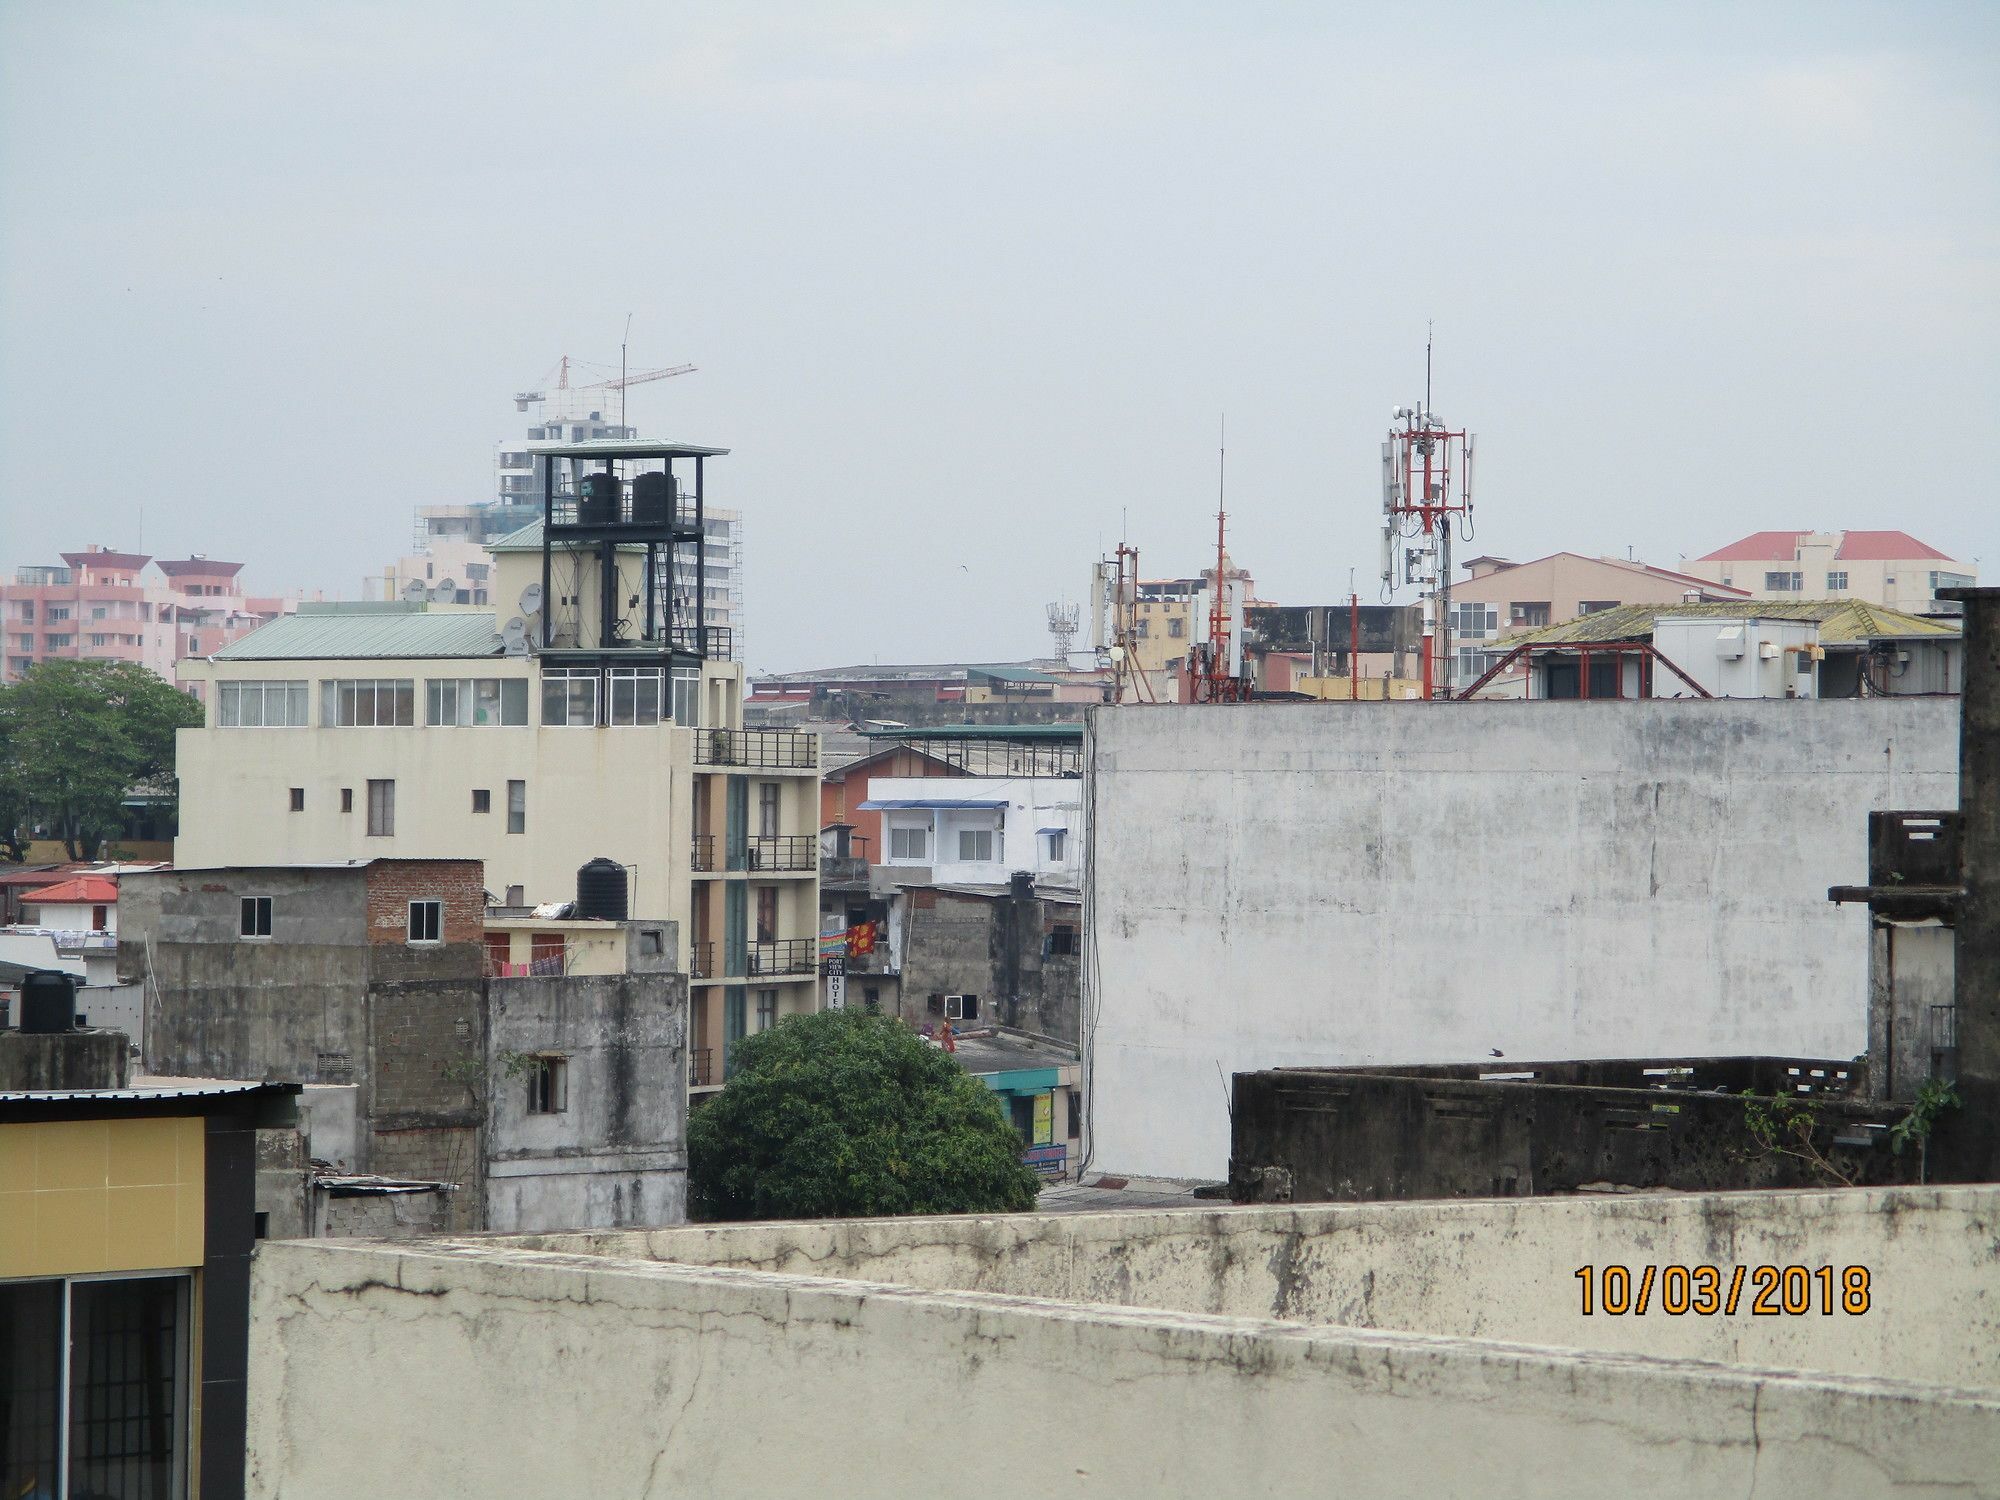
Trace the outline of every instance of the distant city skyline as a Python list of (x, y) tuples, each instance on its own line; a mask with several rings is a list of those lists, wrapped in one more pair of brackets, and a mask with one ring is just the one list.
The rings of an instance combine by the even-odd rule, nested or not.
[(1431, 6), (1415, 18), (1373, 8), (843, 5), (595, 7), (592, 27), (554, 27), (526, 5), (270, 8), (203, 2), (159, 10), (17, 2), (0, 19), (0, 560), (32, 564), (87, 544), (240, 559), (262, 589), (339, 592), (405, 549), (413, 507), (489, 498), (495, 442), (519, 430), (513, 401), (562, 351), (615, 369), (629, 313), (631, 365), (700, 368), (630, 393), (629, 420), (644, 432), (724, 445), (710, 498), (745, 514), (753, 672), (883, 659), (1013, 659), (1047, 651), (1046, 603), (1084, 598), (1090, 561), (1127, 534), (1149, 575), (1191, 575), (1212, 555), (1218, 416), (1228, 411), (1230, 552), (1270, 599), (1375, 597), (1378, 447), (1392, 408), (1421, 394), (1425, 324), (1437, 327), (1436, 407), (1480, 435), (1476, 552), (1626, 554), (1669, 568), (1759, 529), (1900, 529), (1989, 573), (2000, 539), (1989, 477), (1942, 454), (1985, 454), (2000, 438), (2000, 11), (1977, 4), (1619, 8)]

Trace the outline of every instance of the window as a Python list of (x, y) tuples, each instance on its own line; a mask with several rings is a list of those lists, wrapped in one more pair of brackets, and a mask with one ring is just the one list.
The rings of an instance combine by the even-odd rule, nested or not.
[(239, 935), (248, 938), (269, 938), (272, 933), (272, 898), (267, 896), (241, 898), (240, 909)]
[(562, 975), (567, 969), (567, 940), (562, 933), (532, 933), (530, 937), (530, 972), (539, 975)]
[(426, 721), (433, 726), (524, 726), (528, 724), (528, 682), (524, 679), (428, 679), (426, 683)]
[(321, 722), (323, 727), (414, 727), (414, 679), (345, 679), (321, 681)]
[(191, 1419), (189, 1278), (182, 1274), (15, 1282), (0, 1286), (0, 1325), (10, 1336), (0, 1341), (0, 1394), (5, 1394), (8, 1417), (0, 1432), (0, 1486), (24, 1496), (161, 1496), (187, 1493), (187, 1437)]
[(1073, 1140), (1081, 1137), (1081, 1097), (1079, 1092), (1073, 1088), (1067, 1094), (1067, 1136)]
[(1185, 630), (1186, 622), (1184, 618), (1174, 617), (1167, 621), (1169, 638), (1181, 638), (1185, 636)]
[(699, 668), (674, 668), (672, 676), (672, 717), (675, 724), (685, 727), (696, 727), (698, 723)]
[(542, 691), (542, 721), (545, 726), (570, 727), (593, 727), (597, 722), (599, 679), (595, 672), (584, 670), (572, 671), (552, 670), (544, 673)]
[(1941, 588), (1969, 588), (1975, 586), (1977, 580), (1971, 575), (1963, 575), (1950, 572), (1934, 571), (1929, 574), (1929, 587), (1934, 593)]
[(1606, 611), (1620, 607), (1620, 602), (1616, 600), (1585, 600), (1579, 602), (1579, 615), (1585, 616)]
[(340, 811), (345, 814), (351, 814), (353, 810), (353, 788), (345, 787), (340, 789)]
[(408, 903), (408, 943), (435, 943), (441, 941), (442, 902), (438, 900), (416, 900)]
[(1067, 848), (1067, 830), (1050, 830), (1043, 835), (1046, 847), (1046, 862), (1059, 865), (1065, 860)]
[(1136, 621), (1134, 633), (1136, 638), (1144, 639), (1149, 637), (1150, 620), (1142, 617)]
[(762, 989), (757, 992), (756, 1006), (757, 1028), (760, 1032), (768, 1030), (776, 1025), (778, 1017), (778, 991), (774, 989)]
[(295, 813), (304, 811), (305, 799), (304, 789), (300, 787), (289, 788), (289, 803), (290, 811)]
[(553, 1114), (567, 1112), (567, 1058), (554, 1055), (543, 1055), (530, 1058), (526, 1068), (529, 1093), (527, 1109), (530, 1114)]
[(45, 637), (45, 650), (61, 650), (68, 649), (74, 644), (74, 636), (70, 634), (50, 634)]
[(660, 720), (663, 677), (658, 669), (612, 668), (609, 674), (609, 711), (606, 721), (612, 725), (637, 726), (657, 724)]
[(892, 861), (926, 862), (929, 856), (929, 828), (925, 826), (892, 826), (889, 831), (889, 856)]
[(395, 830), (395, 782), (391, 780), (370, 780), (367, 784), (367, 837), (392, 837)]
[(1803, 592), (1803, 574), (1799, 572), (1766, 572), (1764, 585), (1766, 592)]
[(491, 795), (489, 789), (473, 789), (471, 793), (472, 803), (472, 813), (477, 814), (489, 814), (491, 809)]
[(1058, 924), (1049, 932), (1047, 953), (1051, 955), (1073, 955), (1078, 951), (1077, 942), (1077, 928), (1068, 924)]
[(779, 830), (780, 785), (774, 781), (759, 782), (759, 832), (761, 837), (774, 838), (778, 836)]
[(1547, 601), (1517, 601), (1510, 604), (1509, 624), (1514, 628), (1535, 628), (1547, 626), (1551, 621), (1551, 604)]
[(1459, 602), (1453, 606), (1452, 633), (1464, 640), (1488, 639), (1498, 633), (1498, 609), (1496, 605), (1480, 602)]
[(961, 828), (958, 833), (958, 860), (962, 862), (991, 862), (994, 858), (994, 831), (989, 828)]
[(71, 610), (69, 606), (63, 605), (50, 605), (45, 612), (45, 620), (49, 622), (68, 621), (71, 617)]
[(756, 890), (756, 941), (760, 943), (775, 943), (778, 939), (778, 893), (775, 887), (763, 886)]
[(961, 1021), (978, 1019), (978, 996), (974, 994), (948, 994), (943, 997), (946, 1019)]
[(1507, 653), (1499, 651), (1487, 651), (1472, 647), (1460, 647), (1457, 652), (1457, 678), (1461, 684), (1470, 685), (1504, 658)]
[(526, 792), (524, 780), (510, 780), (507, 784), (507, 834), (520, 834), (525, 832), (525, 814)]
[(1849, 586), (1847, 570), (1830, 570), (1826, 576), (1826, 587), (1829, 593), (1846, 591)]

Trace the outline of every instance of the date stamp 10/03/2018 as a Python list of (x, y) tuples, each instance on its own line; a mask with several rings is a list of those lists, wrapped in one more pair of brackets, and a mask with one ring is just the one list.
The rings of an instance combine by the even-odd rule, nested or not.
[(1574, 1275), (1581, 1285), (1581, 1313), (1585, 1316), (1645, 1315), (1656, 1311), (1671, 1316), (1804, 1316), (1865, 1315), (1871, 1307), (1871, 1276), (1866, 1266), (1738, 1265), (1728, 1270), (1715, 1265), (1646, 1265), (1635, 1268), (1615, 1264), (1579, 1266)]

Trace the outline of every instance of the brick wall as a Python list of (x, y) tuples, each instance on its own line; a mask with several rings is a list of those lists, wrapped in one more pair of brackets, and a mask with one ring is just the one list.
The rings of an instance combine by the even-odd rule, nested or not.
[(446, 943), (478, 943), (483, 940), (485, 909), (483, 862), (472, 860), (412, 860), (388, 859), (374, 861), (367, 869), (366, 937), (371, 944), (403, 944), (408, 938), (409, 902), (416, 900), (441, 900), (444, 904), (441, 940)]

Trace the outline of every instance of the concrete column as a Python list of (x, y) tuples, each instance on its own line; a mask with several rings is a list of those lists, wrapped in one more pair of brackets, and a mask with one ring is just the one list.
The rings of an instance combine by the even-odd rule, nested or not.
[(1952, 1177), (1960, 1181), (2000, 1181), (2000, 587), (1941, 591), (1940, 597), (1960, 600), (1964, 611), (1964, 688), (1962, 702), (1959, 777), (1964, 895), (1957, 920), (1955, 994), (1961, 1110), (1940, 1125), (1938, 1145), (1948, 1158)]

